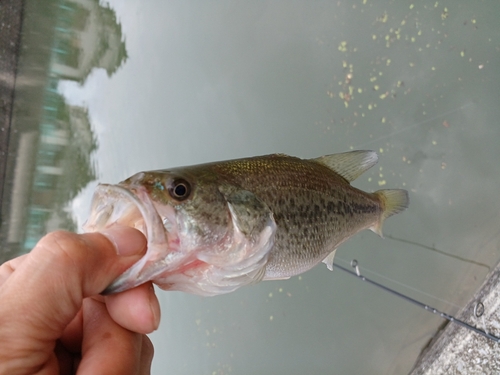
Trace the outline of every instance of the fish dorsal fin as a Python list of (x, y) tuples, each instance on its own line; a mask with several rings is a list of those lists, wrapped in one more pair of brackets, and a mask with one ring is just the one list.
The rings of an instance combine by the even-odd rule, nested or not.
[(331, 169), (343, 177), (349, 182), (354, 180), (367, 170), (377, 163), (378, 159), (376, 152), (372, 151), (361, 150), (357, 151), (354, 151), (322, 156), (311, 160), (319, 163)]

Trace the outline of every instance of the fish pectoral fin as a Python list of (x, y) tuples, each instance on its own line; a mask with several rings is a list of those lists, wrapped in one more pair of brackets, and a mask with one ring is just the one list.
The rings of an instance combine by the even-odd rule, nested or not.
[(337, 249), (336, 249), (332, 251), (322, 262), (326, 264), (327, 268), (331, 271), (333, 271), (333, 265), (335, 254)]
[(266, 272), (265, 265), (257, 270), (246, 275), (251, 279), (251, 282), (247, 285), (252, 285), (257, 283), (263, 280), (265, 275), (265, 270)]
[(377, 163), (378, 159), (376, 152), (364, 150), (357, 151), (354, 151), (323, 156), (318, 158), (310, 159), (329, 168), (346, 179), (349, 183), (354, 180), (367, 170)]
[(265, 227), (269, 225), (270, 222), (274, 222), (273, 214), (267, 204), (251, 192), (234, 186), (224, 185), (219, 187), (219, 191), (224, 195), (234, 223), (238, 230), (246, 236), (252, 236), (260, 234)]

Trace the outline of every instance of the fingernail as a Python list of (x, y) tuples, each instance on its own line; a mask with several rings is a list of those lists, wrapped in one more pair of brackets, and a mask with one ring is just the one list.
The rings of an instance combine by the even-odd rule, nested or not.
[(159, 307), (159, 302), (155, 294), (154, 288), (152, 284), (151, 283), (149, 294), (149, 302), (151, 311), (153, 315), (154, 321), (154, 330), (157, 330), (159, 326), (161, 314), (160, 305)]
[(146, 247), (147, 241), (144, 235), (139, 231), (135, 229), (129, 227), (121, 226), (115, 226), (100, 232), (104, 235), (113, 243), (117, 252), (121, 256), (129, 256), (139, 254), (143, 252)]

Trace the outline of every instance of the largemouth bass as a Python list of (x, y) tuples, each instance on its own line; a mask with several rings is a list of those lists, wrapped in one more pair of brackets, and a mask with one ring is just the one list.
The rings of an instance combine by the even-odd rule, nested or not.
[(372, 151), (354, 151), (305, 160), (281, 154), (255, 157), (163, 170), (138, 173), (116, 185), (102, 184), (98, 186), (93, 197), (91, 215), (84, 227), (86, 231), (99, 231), (116, 224), (135, 227), (144, 233), (148, 241), (147, 254), (113, 282), (103, 293), (109, 294), (127, 290), (150, 280), (163, 289), (183, 291), (199, 295), (208, 296), (231, 292), (242, 286), (265, 280), (286, 279), (307, 271), (323, 260), (331, 270), (335, 252), (338, 246), (358, 232), (368, 228), (382, 236), (383, 220), (409, 207), (408, 191), (397, 189), (368, 193), (351, 186), (350, 182), (378, 162), (377, 154)]

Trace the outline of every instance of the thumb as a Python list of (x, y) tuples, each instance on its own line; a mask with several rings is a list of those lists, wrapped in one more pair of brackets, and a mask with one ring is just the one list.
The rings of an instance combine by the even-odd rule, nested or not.
[[(47, 342), (56, 340), (82, 307), (83, 298), (98, 294), (113, 280), (139, 259), (146, 246), (146, 239), (139, 231), (126, 227), (110, 228), (105, 234), (98, 233), (80, 234), (59, 231), (44, 236), (27, 257), (15, 270), (0, 288), (0, 316), (9, 322), (9, 330), (17, 331), (16, 336), (20, 339), (24, 337), (28, 338), (32, 345), (38, 344), (45, 346)], [(126, 255), (120, 257), (118, 253)]]

